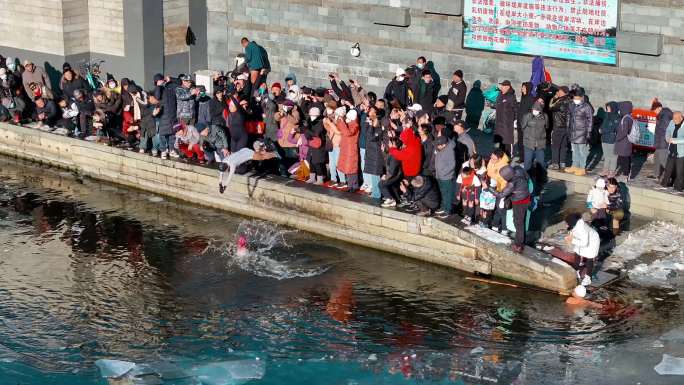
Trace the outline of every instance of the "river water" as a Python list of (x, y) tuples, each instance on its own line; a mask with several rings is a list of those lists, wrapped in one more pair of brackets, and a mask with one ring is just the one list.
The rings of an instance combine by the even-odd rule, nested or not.
[[(106, 384), (94, 362), (108, 358), (143, 364), (165, 362), (192, 368), (221, 361), (256, 362), (266, 371), (254, 374), (252, 384), (682, 384), (684, 376), (661, 376), (653, 369), (665, 353), (684, 357), (683, 319), (679, 287), (645, 287), (626, 280), (598, 293), (598, 300), (611, 300), (611, 309), (600, 311), (567, 307), (560, 296), (469, 281), (459, 272), (242, 217), (193, 206), (146, 193), (79, 178), (66, 172), (0, 157), (0, 384), (49, 385)], [(247, 257), (237, 257), (233, 246), (239, 233), (247, 236), (252, 252)], [(241, 380), (204, 375), (202, 384), (234, 384)], [(190, 383), (167, 376), (166, 384)]]

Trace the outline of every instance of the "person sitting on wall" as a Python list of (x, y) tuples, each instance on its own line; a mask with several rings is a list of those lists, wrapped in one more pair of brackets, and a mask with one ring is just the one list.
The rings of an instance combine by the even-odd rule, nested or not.
[(54, 127), (59, 120), (60, 116), (59, 111), (56, 104), (52, 100), (46, 99), (41, 97), (35, 100), (36, 107), (34, 111), (33, 118), (36, 121), (42, 124), (50, 127)]

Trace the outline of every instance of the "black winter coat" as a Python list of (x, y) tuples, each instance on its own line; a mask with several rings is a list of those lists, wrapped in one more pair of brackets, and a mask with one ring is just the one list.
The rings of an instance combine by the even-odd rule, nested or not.
[(452, 82), (448, 93), (448, 97), (449, 101), (451, 101), (453, 105), (453, 109), (465, 109), (465, 102), (467, 95), (467, 86), (465, 81), (461, 81), (461, 82), (457, 84)]
[(435, 147), (432, 138), (428, 138), (428, 139), (422, 142), (423, 151), (423, 155), (421, 175), (435, 177)]
[(221, 101), (214, 97), (209, 102), (209, 106), (210, 124), (212, 125), (225, 126), (225, 119), (223, 115), (224, 110), (226, 105), (225, 101)]
[(632, 154), (632, 143), (629, 141), (628, 136), (632, 126), (633, 119), (631, 115), (633, 107), (631, 102), (627, 101), (625, 102), (619, 102), (619, 113), (621, 117), (620, 123), (617, 129), (615, 147), (615, 154), (624, 157), (630, 157)]
[(552, 114), (552, 122), (553, 126), (552, 130), (555, 135), (564, 134), (568, 132), (569, 110), (571, 102), (569, 96), (566, 95), (562, 97), (552, 100), (549, 109)]
[(439, 191), (432, 179), (428, 177), (424, 177), (422, 186), (418, 188), (412, 188), (410, 196), (411, 200), (415, 202), (419, 202), (423, 205), (431, 209), (436, 209), (441, 203)]
[(326, 138), (326, 132), (323, 124), (323, 120), (319, 118), (311, 122), (304, 131), (305, 138), (309, 141), (316, 137), (321, 139), (321, 144), (320, 148), (314, 148), (309, 146), (307, 158), (311, 164), (325, 164), (327, 160), (327, 154), (325, 142)]
[(383, 174), (384, 168), (384, 158), (382, 148), (382, 143), (383, 135), (382, 128), (379, 124), (378, 127), (374, 127), (369, 124), (366, 130), (366, 143), (365, 156), (364, 173), (379, 176)]
[(570, 104), (569, 124), (568, 128), (569, 142), (575, 144), (588, 144), (593, 125), (593, 109), (588, 103), (584, 102), (578, 105), (574, 104)]
[(514, 90), (512, 88), (505, 94), (501, 94), (497, 97), (496, 104), (495, 134), (501, 137), (503, 144), (514, 144), (514, 122), (517, 118), (517, 111), (518, 105)]
[(174, 127), (177, 121), (176, 113), (177, 115), (176, 91), (175, 91), (178, 86), (176, 83), (170, 82), (164, 86), (162, 93), (162, 97), (160, 102), (161, 106), (161, 112), (159, 126), (159, 135), (171, 135), (176, 133)]
[(244, 111), (240, 108), (235, 112), (230, 114), (228, 118), (228, 125), (230, 136), (230, 149), (231, 153), (236, 152), (248, 146), (248, 135), (245, 126), (245, 115)]
[(394, 78), (387, 86), (384, 94), (384, 98), (389, 105), (396, 98), (402, 107), (406, 107), (408, 104), (408, 92), (409, 88), (408, 84), (406, 80), (399, 82)]
[(420, 79), (414, 83), (412, 87), (412, 90), (414, 98), (414, 103), (421, 104), (422, 110), (431, 113), (437, 98), (438, 97), (434, 81), (429, 83), (425, 83), (422, 79)]
[(655, 133), (655, 145), (656, 149), (666, 149), (669, 147), (666, 138), (666, 132), (669, 125), (672, 120), (673, 116), (673, 112), (668, 108), (664, 107), (658, 115), (656, 124)]
[(386, 173), (387, 177), (384, 182), (384, 183), (388, 185), (392, 185), (400, 182), (403, 178), (403, 172), (401, 166), (401, 162), (389, 154), (387, 158), (387, 162)]
[(62, 87), (62, 94), (68, 99), (72, 99), (74, 91), (78, 90), (82, 90), (86, 92), (90, 89), (89, 85), (84, 79), (79, 77), (72, 80), (68, 82), (65, 81)]
[(496, 194), (498, 198), (509, 198), (514, 202), (523, 200), (530, 197), (528, 182), (528, 177), (526, 172), (522, 167), (518, 166), (513, 167), (509, 166), (505, 166), (500, 171), (501, 177), (508, 182), (502, 192)]

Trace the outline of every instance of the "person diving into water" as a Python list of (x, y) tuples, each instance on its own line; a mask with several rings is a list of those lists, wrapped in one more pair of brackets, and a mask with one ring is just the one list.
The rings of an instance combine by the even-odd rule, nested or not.
[[(258, 161), (262, 161), (272, 159), (277, 156), (276, 152), (268, 148), (263, 142), (257, 141), (253, 144), (254, 150), (245, 147), (236, 152), (233, 153), (223, 159), (219, 164), (219, 191), (222, 195), (230, 183), (234, 174), (239, 166), (251, 160)], [(225, 171), (228, 171), (228, 177), (224, 184)]]

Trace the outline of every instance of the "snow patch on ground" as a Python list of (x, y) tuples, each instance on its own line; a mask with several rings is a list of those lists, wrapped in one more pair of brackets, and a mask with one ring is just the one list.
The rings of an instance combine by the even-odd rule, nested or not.
[(510, 245), (511, 243), (511, 239), (493, 230), (481, 227), (478, 225), (472, 225), (474, 226), (469, 226), (464, 229), (480, 237), (488, 240), (497, 244)]

